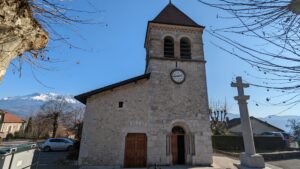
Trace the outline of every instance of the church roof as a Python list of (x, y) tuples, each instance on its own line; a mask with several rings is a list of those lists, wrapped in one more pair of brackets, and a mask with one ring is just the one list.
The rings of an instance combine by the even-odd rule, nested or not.
[(169, 3), (156, 17), (153, 21), (150, 22), (155, 23), (161, 23), (166, 24), (181, 25), (186, 26), (199, 27), (204, 28), (204, 26), (199, 25), (184, 13), (171, 3)]
[(138, 81), (144, 79), (149, 79), (151, 73), (148, 73), (146, 74), (129, 79), (123, 81), (107, 86), (94, 90), (75, 96), (74, 98), (81, 102), (81, 103), (86, 104), (87, 99), (91, 96), (102, 92), (116, 88), (130, 83)]

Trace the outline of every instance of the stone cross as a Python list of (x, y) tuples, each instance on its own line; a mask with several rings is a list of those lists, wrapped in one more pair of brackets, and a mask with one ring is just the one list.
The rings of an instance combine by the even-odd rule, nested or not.
[(257, 154), (256, 153), (254, 142), (253, 134), (247, 104), (247, 100), (249, 100), (250, 96), (244, 95), (244, 88), (248, 88), (250, 84), (244, 83), (243, 84), (242, 77), (236, 77), (236, 81), (235, 83), (233, 82), (231, 83), (231, 87), (236, 87), (239, 95), (233, 98), (238, 101), (239, 108), (240, 112), (240, 116), (242, 129), (243, 138), (245, 150), (245, 153), (241, 153), (240, 158), (242, 167), (257, 168), (264, 168), (265, 166), (263, 157)]
[(244, 95), (244, 88), (248, 88), (249, 86), (249, 84), (243, 83), (241, 77), (237, 77), (236, 79), (236, 83), (232, 83), (231, 86), (232, 87), (236, 87), (238, 91), (238, 96), (234, 97), (238, 102), (239, 106), (241, 123), (242, 127), (242, 131), (244, 143), (245, 151), (247, 154), (252, 155), (256, 154), (254, 143), (253, 134), (250, 120), (248, 111), (247, 102), (247, 100), (251, 97)]

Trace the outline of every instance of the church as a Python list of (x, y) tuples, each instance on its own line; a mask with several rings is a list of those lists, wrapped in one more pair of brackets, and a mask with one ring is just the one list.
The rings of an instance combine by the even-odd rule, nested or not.
[(154, 165), (212, 165), (212, 151), (207, 89), (205, 63), (202, 35), (204, 30), (204, 26), (199, 25), (170, 2), (153, 20), (148, 22), (144, 46), (146, 50), (146, 65), (144, 74), (104, 87), (75, 96), (75, 98), (86, 105), (79, 160), (80, 165), (127, 167), (125, 168), (144, 167)]

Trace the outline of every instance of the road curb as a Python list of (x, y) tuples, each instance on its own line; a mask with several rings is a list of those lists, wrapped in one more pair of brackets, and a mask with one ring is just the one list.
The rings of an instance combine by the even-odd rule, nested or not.
[[(272, 161), (281, 160), (290, 159), (299, 158), (300, 156), (300, 151), (284, 151), (282, 152), (263, 153), (258, 153), (264, 157), (265, 161)], [(215, 150), (216, 152), (233, 157), (238, 158), (239, 158), (240, 153), (227, 152), (225, 151), (219, 150)]]

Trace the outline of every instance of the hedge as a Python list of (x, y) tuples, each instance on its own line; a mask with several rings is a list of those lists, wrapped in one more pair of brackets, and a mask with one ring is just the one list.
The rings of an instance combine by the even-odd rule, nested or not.
[[(244, 151), (244, 147), (243, 138), (242, 136), (212, 136), (212, 144), (214, 149), (227, 151), (240, 152)], [(255, 135), (254, 139), (256, 150), (260, 152), (265, 151), (281, 151), (286, 149), (287, 147), (286, 141), (282, 140), (282, 138), (280, 137), (257, 136), (256, 136)]]

